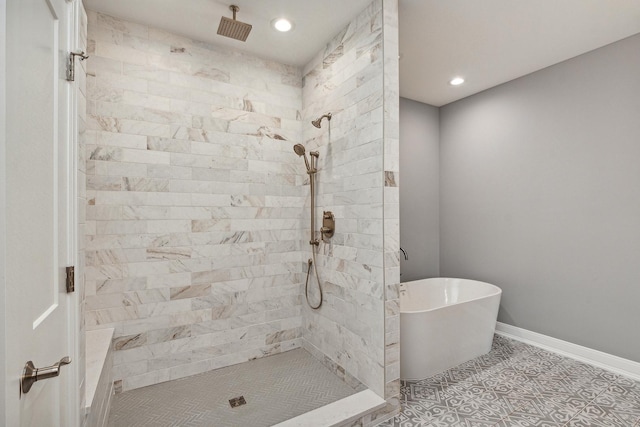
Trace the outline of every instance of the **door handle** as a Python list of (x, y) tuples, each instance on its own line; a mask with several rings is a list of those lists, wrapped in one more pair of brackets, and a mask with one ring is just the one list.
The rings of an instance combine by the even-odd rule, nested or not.
[(34, 382), (59, 376), (60, 371), (60, 367), (71, 363), (70, 357), (66, 356), (56, 363), (54, 365), (42, 368), (36, 368), (31, 360), (25, 364), (23, 371), (20, 384), (21, 392), (25, 394), (28, 393)]

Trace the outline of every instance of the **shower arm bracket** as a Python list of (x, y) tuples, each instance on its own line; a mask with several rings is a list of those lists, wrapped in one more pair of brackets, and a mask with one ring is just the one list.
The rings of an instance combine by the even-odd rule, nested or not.
[(319, 152), (317, 151), (312, 151), (309, 153), (311, 157), (311, 166), (309, 170), (307, 172), (309, 175), (317, 173), (317, 161), (319, 157)]

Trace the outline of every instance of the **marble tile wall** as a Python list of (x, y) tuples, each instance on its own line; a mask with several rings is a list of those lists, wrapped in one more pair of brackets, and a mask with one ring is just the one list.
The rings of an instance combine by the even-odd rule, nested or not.
[[(332, 210), (336, 219), (336, 232), (332, 238), (319, 244), (317, 262), (324, 293), (324, 304), (317, 312), (303, 305), (304, 327), (304, 345), (313, 352), (326, 355), (341, 370), (355, 377), (379, 395), (384, 396), (385, 347), (384, 342), (384, 284), (385, 276), (384, 253), (384, 180), (383, 157), (384, 148), (383, 47), (383, 23), (382, 0), (375, 0), (330, 42), (304, 69), (303, 89), (302, 134), (307, 151), (319, 150), (317, 205), (319, 219), (323, 210)], [(323, 121), (321, 130), (311, 126), (310, 121), (328, 112), (334, 114), (330, 123)], [(311, 255), (306, 227), (302, 247), (305, 260)], [(305, 216), (309, 216), (308, 184), (306, 188)], [(310, 281), (315, 289), (316, 279)]]
[(87, 192), (86, 253), (86, 329), (115, 327), (113, 376), (118, 390), (123, 391), (170, 380), (300, 347), (302, 339), (301, 294), (301, 224), (305, 195), (303, 167), (291, 148), (300, 138), (301, 70), (89, 11), (89, 52), (87, 84), (86, 177)]
[[(397, 228), (397, 0), (375, 0), (301, 70), (89, 11), (89, 41), (87, 121), (86, 328), (115, 327), (114, 377), (117, 390), (124, 391), (304, 346), (349, 381), (360, 381), (392, 403), (396, 397), (398, 346), (397, 284), (398, 280)], [(292, 152), (292, 145), (302, 140), (308, 150), (320, 151), (318, 182), (318, 224), (323, 210), (332, 210), (337, 220), (335, 237), (320, 244), (318, 262), (326, 302), (320, 310), (312, 311), (304, 302), (303, 287), (309, 250), (309, 187), (303, 161)], [(309, 122), (326, 112), (333, 112), (331, 127), (313, 128)], [(367, 420), (367, 424), (396, 410), (392, 404)]]

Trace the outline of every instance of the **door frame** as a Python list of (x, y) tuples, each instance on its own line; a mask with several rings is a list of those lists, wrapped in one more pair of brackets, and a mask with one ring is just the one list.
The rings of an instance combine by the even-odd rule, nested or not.
[[(68, 108), (69, 108), (68, 169), (67, 187), (69, 198), (68, 234), (69, 240), (68, 246), (69, 258), (75, 268), (75, 291), (67, 296), (69, 297), (68, 322), (69, 353), (76, 362), (70, 371), (71, 377), (69, 384), (68, 396), (69, 418), (73, 426), (81, 426), (84, 415), (84, 399), (80, 392), (84, 392), (85, 388), (79, 386), (85, 379), (85, 351), (79, 347), (85, 342), (80, 335), (84, 330), (79, 323), (82, 318), (80, 310), (82, 310), (81, 297), (84, 293), (84, 271), (79, 268), (82, 264), (78, 254), (80, 232), (78, 230), (79, 194), (78, 190), (79, 150), (78, 101), (78, 80), (74, 82), (67, 82), (70, 86)], [(69, 50), (75, 52), (79, 51), (80, 37), (80, 16), (82, 5), (82, 0), (65, 0), (69, 5)], [(76, 63), (76, 71), (81, 70), (80, 65)]]
[[(6, 57), (7, 15), (7, 1), (20, 1), (18, 0), (0, 0), (0, 131), (0, 183), (0, 309), (2, 314), (6, 313), (6, 188), (7, 184), (6, 175), (6, 145), (7, 141), (6, 128), (6, 63), (11, 59)], [(69, 345), (68, 353), (74, 362), (66, 372), (70, 377), (68, 395), (67, 416), (73, 426), (80, 426), (84, 412), (81, 406), (84, 400), (79, 393), (85, 389), (80, 387), (80, 383), (85, 378), (84, 353), (80, 348), (81, 340), (80, 332), (84, 330), (80, 328), (81, 310), (82, 279), (83, 271), (78, 271), (78, 278), (81, 284), (74, 293), (67, 295), (69, 306), (67, 323), (68, 327)], [(78, 220), (78, 163), (79, 153), (77, 83), (67, 83), (70, 85), (68, 95), (69, 120), (68, 125), (68, 167), (67, 176), (69, 220), (69, 234), (68, 257), (75, 266), (79, 265), (78, 252), (79, 245)], [(15, 390), (8, 390), (6, 374), (8, 370), (16, 368), (6, 366), (6, 324), (4, 315), (0, 315), (0, 414), (6, 414), (6, 398), (8, 393), (18, 392)], [(79, 29), (82, 4), (81, 0), (66, 0), (68, 6), (69, 32), (68, 36), (70, 50), (76, 51), (79, 43)], [(0, 424), (4, 424), (5, 420), (0, 418)]]

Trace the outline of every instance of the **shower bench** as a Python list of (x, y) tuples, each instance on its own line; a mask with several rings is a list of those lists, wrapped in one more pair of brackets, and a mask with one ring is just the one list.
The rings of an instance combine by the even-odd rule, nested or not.
[(112, 342), (114, 331), (113, 327), (105, 329), (86, 331), (85, 357), (86, 361), (85, 382), (85, 426), (90, 427), (103, 427), (107, 425), (111, 400), (113, 393), (112, 364)]

